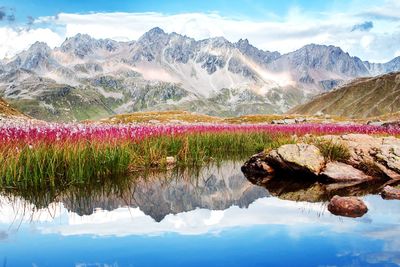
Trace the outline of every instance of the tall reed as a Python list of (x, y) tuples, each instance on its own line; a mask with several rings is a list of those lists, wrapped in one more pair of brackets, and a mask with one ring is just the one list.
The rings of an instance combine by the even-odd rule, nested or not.
[(198, 166), (209, 161), (219, 161), (225, 159), (242, 159), (264, 149), (273, 148), (293, 141), (291, 135), (301, 135), (309, 133), (320, 134), (364, 133), (375, 134), (400, 134), (400, 130), (364, 125), (332, 125), (328, 124), (276, 125), (173, 125), (151, 126), (112, 125), (50, 124), (38, 125), (7, 125), (0, 127), (0, 186), (14, 187), (19, 186), (30, 187), (51, 186), (90, 182), (109, 177), (116, 177), (129, 171), (153, 168), (167, 168), (166, 157), (171, 156), (176, 158), (178, 166)]

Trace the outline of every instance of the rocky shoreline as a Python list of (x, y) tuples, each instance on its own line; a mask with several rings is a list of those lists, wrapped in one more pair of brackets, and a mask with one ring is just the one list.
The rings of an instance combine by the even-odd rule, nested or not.
[[(367, 210), (363, 206), (358, 204), (361, 200), (355, 197), (369, 193), (376, 194), (380, 193), (384, 199), (400, 199), (400, 188), (396, 187), (400, 182), (400, 139), (393, 137), (380, 137), (361, 134), (348, 134), (346, 135), (328, 135), (317, 137), (308, 136), (298, 139), (297, 143), (283, 145), (270, 151), (265, 151), (251, 157), (242, 167), (242, 171), (251, 182), (266, 187), (272, 194), (282, 198), (287, 198), (295, 200), (318, 201), (330, 201), (330, 211), (334, 214), (352, 217), (362, 216)], [(344, 203), (342, 210), (353, 206), (353, 211), (340, 212), (340, 206)], [(328, 150), (319, 144), (329, 143)], [(340, 196), (349, 198), (340, 201)]]

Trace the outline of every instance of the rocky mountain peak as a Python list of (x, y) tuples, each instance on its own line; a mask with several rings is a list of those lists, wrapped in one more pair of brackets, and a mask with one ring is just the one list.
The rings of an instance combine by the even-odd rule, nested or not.
[(153, 35), (165, 35), (166, 33), (165, 34), (164, 30), (159, 27), (155, 27), (151, 29), (148, 32), (148, 34)]
[(281, 56), (279, 52), (273, 52), (260, 50), (249, 43), (248, 39), (241, 39), (233, 45), (242, 53), (250, 57), (257, 62), (262, 64), (266, 64), (280, 57)]
[(386, 67), (386, 69), (388, 72), (392, 72), (391, 71), (400, 69), (400, 56), (397, 57), (386, 63), (385, 62)]
[(239, 39), (239, 40), (236, 44), (237, 47), (248, 47), (250, 45), (248, 39)]
[(47, 43), (37, 41), (27, 50), (33, 53), (38, 53), (47, 54), (51, 52), (51, 48), (47, 45)]
[(168, 34), (164, 32), (165, 31), (158, 27), (155, 27), (145, 33), (139, 38), (138, 42), (157, 42), (168, 37)]
[(42, 42), (36, 42), (27, 50), (22, 52), (12, 59), (13, 60), (6, 65), (10, 69), (19, 69), (21, 68), (29, 70), (33, 70), (42, 69), (49, 65), (52, 50), (46, 43)]
[(170, 35), (166, 33), (159, 27), (155, 27), (150, 30), (142, 35), (135, 44), (131, 45), (132, 57), (133, 62), (142, 61), (152, 61), (156, 58), (159, 57), (162, 52), (168, 44), (170, 40)]
[(118, 49), (118, 42), (110, 39), (93, 39), (90, 35), (86, 34), (82, 34), (78, 33), (78, 34), (72, 37), (66, 39), (62, 44), (60, 48), (61, 51), (67, 53), (72, 53), (79, 57), (79, 58), (83, 58), (88, 55), (92, 54), (98, 49), (103, 49), (109, 52), (112, 52)]
[(351, 56), (340, 48), (335, 46), (329, 45), (330, 46), (325, 45), (309, 44), (291, 53), (285, 55), (289, 60), (293, 64), (299, 69), (315, 69), (326, 70), (340, 73), (341, 74), (354, 77), (366, 75), (369, 73), (363, 62), (359, 58)]
[(318, 57), (322, 55), (326, 55), (330, 53), (332, 53), (338, 55), (338, 56), (343, 55), (348, 55), (348, 53), (346, 53), (339, 47), (338, 47), (331, 45), (326, 45), (314, 44), (315, 43), (306, 45), (299, 49), (289, 54), (298, 55), (309, 55)]
[(91, 35), (79, 33), (74, 36), (66, 38), (65, 41), (61, 44), (61, 48), (63, 48), (67, 49), (72, 46), (76, 46), (82, 43), (86, 43), (91, 42), (96, 40), (90, 36)]
[(225, 38), (223, 37), (213, 37), (208, 39), (202, 40), (199, 42), (203, 45), (209, 45), (214, 48), (232, 48), (233, 46), (234, 45)]

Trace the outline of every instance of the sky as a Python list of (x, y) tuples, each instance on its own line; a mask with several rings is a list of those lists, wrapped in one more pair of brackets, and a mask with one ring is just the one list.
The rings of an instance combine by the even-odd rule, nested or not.
[(372, 62), (385, 62), (400, 55), (400, 0), (282, 0), (278, 1), (268, 0), (218, 0), (186, 1), (172, 0), (168, 1), (158, 0), (136, 1), (121, 0), (117, 1), (103, 0), (0, 0), (0, 58), (9, 58), (26, 49), (36, 41), (46, 42), (50, 47), (59, 46), (67, 38), (79, 33), (86, 33), (95, 38), (109, 38), (120, 41), (136, 40), (144, 33), (154, 27), (159, 27), (168, 32), (175, 32), (199, 39), (222, 36), (233, 42), (247, 38), (252, 44), (261, 49), (286, 53), (296, 50), (309, 43), (332, 45), (338, 46), (350, 54)]

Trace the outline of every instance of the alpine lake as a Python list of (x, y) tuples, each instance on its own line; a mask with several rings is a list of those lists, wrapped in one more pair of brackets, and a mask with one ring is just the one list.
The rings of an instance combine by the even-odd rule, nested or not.
[(18, 190), (14, 188), (4, 188), (0, 197), (0, 262), (5, 266), (207, 266), (400, 266), (400, 200), (384, 200), (373, 188), (357, 187), (347, 191), (343, 188), (336, 189), (345, 194), (358, 195), (368, 205), (368, 212), (360, 218), (349, 218), (332, 215), (327, 209), (329, 197), (318, 183), (296, 184), (296, 179), (276, 180), (261, 187), (252, 183), (241, 172), (241, 162), (225, 161), (220, 164), (213, 164), (199, 168), (142, 173), (89, 185), (73, 186), (48, 190)]

